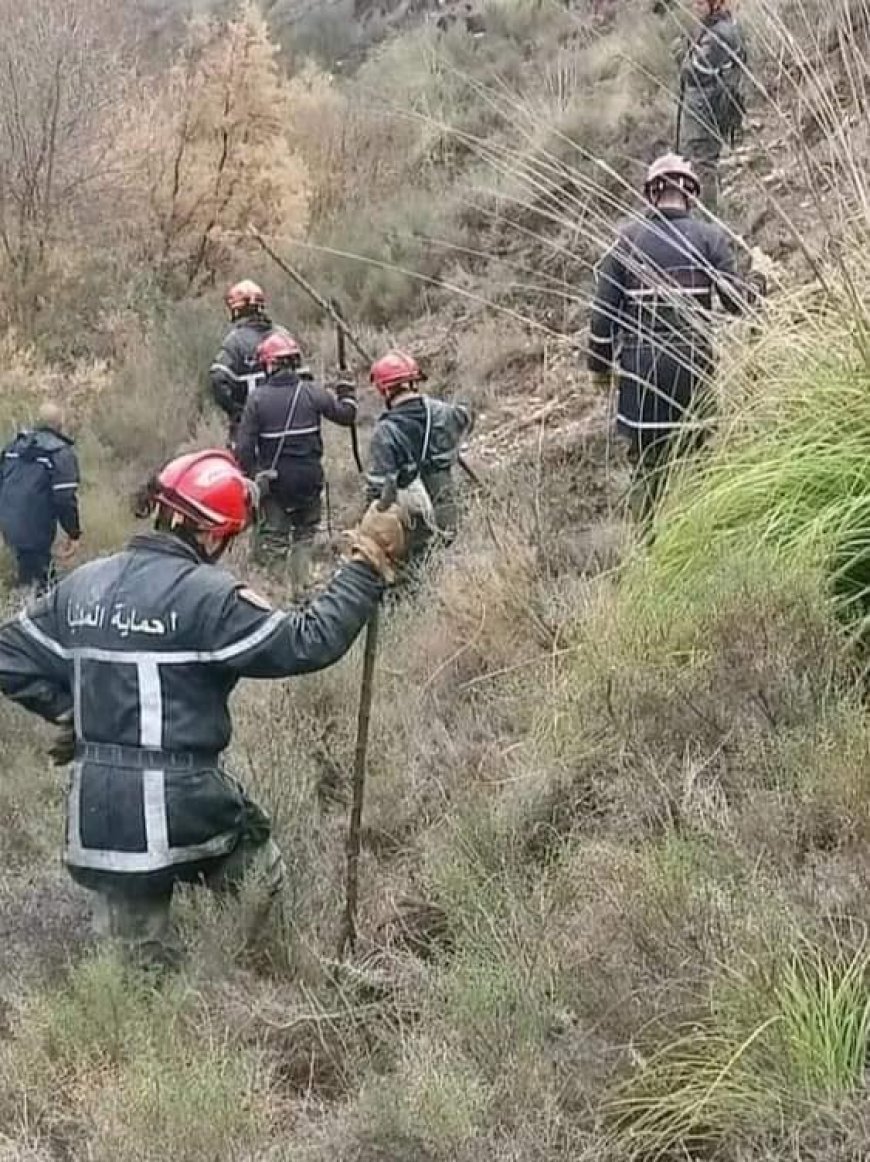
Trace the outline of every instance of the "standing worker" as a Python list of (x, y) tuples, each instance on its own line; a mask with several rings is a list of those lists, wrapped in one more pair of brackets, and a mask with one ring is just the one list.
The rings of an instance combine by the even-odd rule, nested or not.
[(251, 517), (250, 486), (228, 452), (210, 450), (183, 455), (162, 468), (155, 486), (155, 532), (134, 537), (125, 550), (78, 567), (48, 596), (0, 628), (0, 692), (62, 729), (50, 752), (57, 762), (72, 762), (64, 859), (74, 880), (97, 894), (97, 930), (121, 940), (128, 955), (139, 964), (171, 966), (180, 958), (170, 929), (170, 903), (176, 882), (201, 883), (216, 890), (234, 891), (250, 870), (260, 871), (270, 906), (282, 885), (283, 863), (266, 815), (219, 765), (232, 735), (227, 700), (240, 678), (274, 679), (324, 669), (343, 656), (373, 613), (405, 547), (405, 528), (398, 508), (371, 509), (351, 536), (350, 560), (338, 570), (320, 598), (304, 612), (279, 612), (214, 565)]
[(705, 206), (714, 215), (719, 211), (719, 166), (723, 143), (732, 143), (741, 126), (744, 114), (744, 94), (747, 71), (745, 42), (741, 29), (722, 0), (694, 0), (700, 28), (687, 45), (681, 64), (677, 151), (682, 153), (693, 163), (700, 183)]
[(0, 459), (0, 532), (17, 559), (17, 583), (43, 589), (48, 585), (52, 567), (52, 549), (59, 524), (65, 536), (56, 553), (61, 561), (72, 559), (81, 534), (78, 500), (79, 468), (73, 438), (63, 433), (64, 421), (62, 409), (55, 403), (47, 402), (40, 407), (36, 427), (21, 432), (4, 450)]
[(709, 433), (711, 382), (714, 365), (710, 319), (715, 291), (726, 310), (734, 314), (748, 310), (764, 292), (764, 277), (753, 271), (745, 281), (736, 273), (729, 237), (720, 225), (693, 217), (690, 211), (699, 193), (699, 182), (690, 163), (670, 153), (652, 163), (643, 190), (650, 207), (646, 217), (621, 225), (615, 242), (599, 264), (591, 316), (588, 367), (598, 387), (608, 387), (617, 358), (619, 367), (618, 432), (627, 441), (629, 458), (635, 469), (631, 506), (644, 525), (651, 519), (672, 456), (678, 447), (700, 448)]
[(261, 501), (257, 545), (263, 556), (285, 559), (289, 546), (291, 579), (297, 596), (305, 587), (309, 578), (314, 538), (321, 519), (324, 482), (321, 422), (323, 418), (343, 427), (352, 427), (356, 421), (357, 407), (354, 384), (342, 379), (337, 385), (334, 393), (300, 375), (302, 357), (295, 339), (277, 331), (262, 342), (255, 355), (267, 378), (248, 399), (237, 433), (236, 456), (245, 474), (258, 480)]
[(371, 381), (385, 401), (386, 409), (378, 418), (371, 440), (369, 469), (366, 478), (368, 499), (375, 499), (388, 479), (395, 478), (400, 491), (411, 490), (406, 502), (415, 517), (412, 533), (412, 550), (418, 553), (428, 546), (434, 534), (449, 542), (455, 534), (457, 523), (457, 505), (452, 470), (460, 455), (462, 442), (472, 428), (473, 418), (470, 409), (462, 403), (453, 404), (422, 394), (417, 385), (426, 379), (416, 360), (402, 351), (392, 350), (376, 361), (371, 368)]
[(265, 296), (261, 287), (251, 280), (245, 279), (231, 286), (224, 297), (232, 323), (210, 368), (210, 386), (214, 400), (229, 420), (228, 447), (234, 447), (236, 432), (248, 397), (266, 376), (257, 359), (257, 349), (266, 337), (273, 333), (284, 333), (282, 328), (276, 328), (267, 313)]

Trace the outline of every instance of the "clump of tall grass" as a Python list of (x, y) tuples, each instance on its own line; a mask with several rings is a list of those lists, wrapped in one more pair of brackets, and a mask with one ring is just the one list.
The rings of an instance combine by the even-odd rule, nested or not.
[(766, 967), (756, 963), (745, 974), (728, 976), (712, 991), (705, 1015), (647, 1057), (636, 1054), (637, 1065), (631, 1076), (616, 1088), (605, 1108), (615, 1124), (615, 1138), (635, 1158), (659, 1158), (676, 1148), (702, 1148), (780, 1128), (807, 1119), (855, 1093), (862, 1085), (870, 1042), (870, 950), (865, 932), (854, 947), (836, 940), (829, 946), (798, 938), (791, 949), (780, 950)]
[(677, 468), (657, 523), (655, 543), (634, 581), (660, 598), (666, 591), (676, 601), (697, 590), (723, 563), (763, 553), (771, 561), (778, 560), (791, 571), (823, 570), (829, 578), (839, 607), (850, 612), (865, 613), (870, 589), (870, 373), (853, 321), (828, 311), (818, 323), (804, 317), (806, 334), (793, 336), (786, 321), (771, 320), (770, 327), (783, 326), (784, 334), (764, 339), (772, 357), (766, 365), (760, 356), (751, 378), (735, 387), (733, 397), (725, 401), (721, 431), (715, 446), (702, 462)]

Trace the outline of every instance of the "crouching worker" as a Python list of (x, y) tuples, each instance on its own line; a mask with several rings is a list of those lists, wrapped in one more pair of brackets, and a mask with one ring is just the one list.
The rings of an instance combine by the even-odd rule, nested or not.
[(236, 456), (245, 474), (258, 480), (260, 508), (255, 549), (260, 560), (286, 560), (289, 548), (291, 578), (295, 595), (299, 596), (308, 584), (315, 536), (321, 521), (324, 480), (321, 423), (324, 418), (340, 426), (351, 427), (355, 423), (357, 408), (354, 384), (342, 381), (337, 385), (335, 393), (303, 376), (301, 349), (289, 335), (274, 332), (257, 348), (257, 361), (267, 377), (248, 399), (237, 435)]
[(50, 752), (57, 763), (71, 762), (65, 861), (74, 880), (97, 894), (98, 931), (118, 939), (134, 963), (172, 967), (181, 957), (170, 927), (170, 904), (175, 884), (189, 881), (232, 893), (247, 873), (256, 871), (274, 901), (282, 888), (283, 863), (266, 814), (224, 770), (219, 760), (232, 735), (227, 701), (239, 678), (275, 679), (322, 669), (341, 659), (371, 615), (406, 548), (406, 532), (399, 508), (368, 512), (352, 535), (349, 556), (319, 598), (303, 612), (279, 612), (215, 564), (251, 518), (250, 486), (227, 452), (203, 451), (182, 456), (163, 467), (155, 487), (155, 532), (134, 537), (122, 552), (80, 566), (39, 602), (0, 628), (0, 692), (62, 729)]
[(446, 543), (454, 538), (457, 525), (457, 502), (452, 470), (459, 457), (463, 440), (471, 431), (473, 419), (470, 409), (461, 403), (453, 404), (422, 394), (416, 386), (426, 379), (415, 359), (401, 351), (389, 351), (371, 367), (371, 381), (386, 403), (386, 409), (378, 419), (371, 440), (369, 469), (367, 473), (367, 497), (376, 500), (388, 479), (396, 479), (403, 504), (412, 516), (411, 551), (417, 557), (436, 540)]

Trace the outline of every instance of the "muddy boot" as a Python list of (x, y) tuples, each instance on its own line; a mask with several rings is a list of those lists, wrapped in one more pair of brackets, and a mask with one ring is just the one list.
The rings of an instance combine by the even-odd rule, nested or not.
[(95, 892), (92, 908), (92, 927), (98, 939), (114, 942), (118, 945), (124, 960), (129, 966), (161, 975), (178, 969), (183, 964), (184, 954), (174, 935), (170, 918), (171, 892), (148, 896), (128, 894), (120, 890)]
[(289, 558), (289, 564), (290, 580), (293, 592), (294, 598), (298, 599), (303, 596), (311, 582), (313, 559), (313, 543), (307, 540), (294, 543), (291, 548)]

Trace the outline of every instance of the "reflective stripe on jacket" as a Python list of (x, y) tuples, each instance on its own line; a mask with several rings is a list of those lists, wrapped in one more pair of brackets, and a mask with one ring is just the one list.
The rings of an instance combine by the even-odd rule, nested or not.
[(135, 538), (126, 550), (75, 569), (50, 595), (0, 629), (0, 692), (51, 722), (72, 715), (79, 748), (69, 795), (66, 858), (71, 867), (110, 874), (147, 876), (226, 853), (238, 840), (247, 802), (239, 786), (217, 767), (217, 758), (231, 740), (228, 699), (240, 677), (277, 678), (325, 668), (344, 654), (374, 610), (383, 588), (379, 577), (364, 563), (347, 564), (307, 609), (285, 613), (271, 609), (219, 568), (202, 564), (192, 549), (176, 537), (154, 534)]

